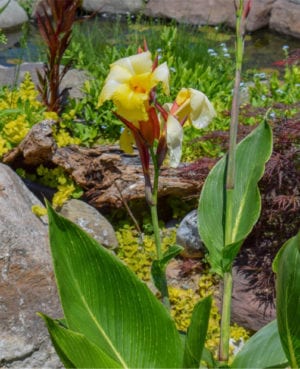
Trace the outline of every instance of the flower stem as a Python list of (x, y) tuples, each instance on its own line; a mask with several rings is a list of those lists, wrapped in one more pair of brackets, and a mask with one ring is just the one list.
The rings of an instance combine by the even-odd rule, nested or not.
[(219, 361), (226, 363), (228, 362), (229, 354), (229, 349), (230, 329), (231, 309), (232, 289), (233, 285), (232, 274), (231, 270), (224, 273), (223, 282), (224, 282), (223, 291), (222, 310), (221, 325), (220, 334), (221, 336), (219, 350)]
[[(231, 113), (230, 132), (229, 147), (226, 177), (226, 193), (225, 226), (225, 248), (234, 243), (234, 240), (232, 236), (233, 212), (233, 197), (235, 185), (236, 159), (236, 152), (239, 110), (240, 86), (244, 46), (245, 19), (246, 15), (244, 17), (244, 1), (240, 0), (236, 10), (236, 67), (234, 88)], [(223, 279), (224, 283), (222, 304), (221, 323), (219, 354), (219, 360), (227, 365), (229, 356), (230, 322), (231, 314), (231, 306), (233, 282), (232, 277), (232, 266), (229, 266), (227, 270), (224, 273)]]
[[(157, 164), (157, 158), (154, 153), (153, 148), (150, 148), (150, 154), (153, 162), (154, 170), (154, 175), (152, 195), (152, 201), (150, 207), (152, 223), (154, 235), (156, 250), (157, 260), (161, 260), (163, 256), (161, 242), (160, 230), (159, 226), (157, 208), (158, 189), (159, 175), (159, 168)], [(165, 306), (170, 310), (170, 306), (168, 290), (166, 275), (164, 268), (163, 267), (161, 271), (160, 282), (160, 292), (162, 296), (162, 301)]]

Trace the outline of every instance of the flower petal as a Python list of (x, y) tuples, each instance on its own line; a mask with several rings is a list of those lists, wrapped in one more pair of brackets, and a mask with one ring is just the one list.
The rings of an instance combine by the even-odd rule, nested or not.
[(100, 107), (106, 100), (110, 100), (111, 99), (113, 95), (122, 84), (128, 83), (128, 82), (132, 76), (132, 74), (125, 68), (118, 65), (116, 65), (112, 64), (110, 72), (108, 75), (104, 83), (104, 86), (99, 97), (98, 103), (98, 107)]
[(126, 128), (122, 131), (119, 142), (121, 150), (122, 150), (126, 153), (131, 154), (133, 153), (133, 147), (132, 147), (135, 142), (134, 138), (131, 133), (131, 131), (127, 128)]
[(169, 86), (169, 82), (170, 76), (169, 69), (166, 62), (157, 67), (153, 72), (153, 77), (156, 83), (155, 84), (159, 83), (157, 82), (162, 82), (163, 86), (163, 89), (166, 95), (169, 95), (170, 91)]
[(193, 125), (197, 128), (203, 128), (207, 126), (210, 122), (216, 115), (216, 113), (212, 105), (208, 99), (206, 95), (199, 91), (190, 88), (191, 92), (190, 106), (191, 110), (189, 117)]
[(179, 165), (181, 157), (182, 150), (183, 132), (182, 126), (180, 124), (176, 118), (170, 114), (168, 117), (167, 124), (167, 145), (169, 150), (170, 158), (170, 166), (172, 167), (176, 167)]
[(147, 108), (148, 100), (148, 94), (142, 93), (136, 93), (126, 84), (121, 84), (118, 88), (113, 94), (112, 99), (117, 109), (117, 113), (129, 121), (133, 122), (133, 123), (137, 122), (141, 120), (145, 121), (148, 120)]
[(187, 118), (196, 128), (203, 128), (207, 126), (211, 120), (216, 114), (214, 109), (212, 105), (205, 94), (197, 90), (190, 88), (189, 89), (183, 88), (178, 94), (174, 103), (171, 109), (171, 113), (175, 115), (180, 121)]
[(137, 74), (139, 74), (151, 72), (153, 63), (151, 57), (151, 53), (148, 51), (145, 52), (137, 54), (124, 58), (118, 60), (111, 65), (112, 69), (115, 66), (119, 66), (128, 70), (132, 75)]

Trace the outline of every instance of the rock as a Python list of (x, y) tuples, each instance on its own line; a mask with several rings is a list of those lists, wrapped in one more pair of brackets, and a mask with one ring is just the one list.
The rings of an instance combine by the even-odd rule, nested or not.
[(64, 204), (60, 210), (60, 214), (77, 224), (84, 230), (88, 233), (101, 244), (106, 247), (110, 249), (116, 249), (118, 246), (118, 242), (114, 230), (112, 226), (104, 216), (100, 214), (97, 210), (88, 204), (82, 201), (74, 199), (71, 199)]
[(277, 0), (273, 6), (270, 21), (270, 29), (274, 30), (278, 32), (293, 36), (293, 37), (300, 38), (300, 4), (299, 2), (284, 0)]
[(184, 251), (180, 254), (185, 257), (194, 258), (202, 257), (205, 252), (205, 248), (200, 238), (198, 230), (197, 221), (197, 210), (193, 210), (184, 217), (179, 226), (176, 235), (176, 243), (184, 247)]
[[(23, 63), (19, 66), (15, 66), (9, 67), (0, 65), (0, 85), (15, 86), (16, 83), (19, 84), (24, 80), (25, 73), (29, 72), (31, 76), (33, 82), (37, 87), (38, 83), (37, 70), (42, 71), (43, 63), (38, 62), (36, 63)], [(78, 99), (84, 96), (82, 89), (84, 82), (90, 78), (87, 72), (79, 70), (74, 69), (70, 69), (66, 74), (62, 80), (61, 85), (61, 90), (68, 87), (68, 97)]]
[(276, 0), (254, 0), (252, 3), (251, 11), (250, 11), (246, 27), (248, 31), (252, 32), (257, 30), (268, 26), (271, 14), (272, 9)]
[(55, 317), (61, 317), (62, 315), (54, 281), (49, 251), (47, 223), (32, 213), (31, 209), (32, 205), (42, 205), (26, 187), (17, 175), (7, 166), (0, 164), (0, 238), (1, 242), (0, 253), (0, 267), (1, 271), (0, 286), (0, 312), (1, 330), (0, 361), (3, 368), (45, 367), (50, 368), (59, 368), (61, 364), (52, 347), (43, 320), (35, 314), (40, 311)]
[(231, 312), (232, 321), (243, 327), (252, 331), (257, 331), (271, 321), (276, 318), (276, 313), (275, 306), (266, 305), (261, 303), (256, 296), (247, 279), (244, 274), (238, 271), (235, 266), (233, 269), (233, 282), (232, 305), (232, 314)]
[(30, 130), (27, 135), (19, 145), (7, 154), (7, 155), (3, 160), (3, 162), (14, 162), (14, 167), (18, 167), (21, 161), (23, 166), (28, 167), (36, 167), (41, 164), (46, 164), (50, 162), (54, 153), (56, 152), (57, 146), (53, 136), (52, 126), (56, 123), (50, 120), (45, 120), (38, 124), (34, 125)]
[(91, 78), (88, 74), (88, 72), (86, 71), (75, 69), (69, 69), (63, 78), (61, 84), (61, 90), (67, 89), (68, 91), (68, 97), (76, 99), (80, 99), (84, 97), (83, 87), (85, 82)]
[(157, 17), (170, 18), (182, 22), (200, 25), (218, 25), (222, 23), (229, 25), (233, 27), (235, 23), (235, 17), (234, 0), (226, 1), (226, 5), (223, 0), (197, 0), (185, 2), (180, 0), (172, 0), (172, 5), (170, 6), (170, 0), (148, 0), (145, 10), (146, 15), (152, 17)]
[(134, 13), (138, 13), (144, 9), (146, 3), (142, 0), (83, 0), (82, 9), (88, 12), (108, 13), (117, 14)]
[[(186, 2), (179, 0), (145, 0), (83, 0), (82, 9), (87, 12), (92, 12), (116, 14), (123, 14), (127, 13), (140, 14), (156, 18), (169, 18), (174, 19), (179, 22), (201, 25), (217, 25), (222, 24), (235, 28), (235, 15), (234, 0), (229, 0), (225, 2), (222, 0), (195, 0)], [(247, 23), (247, 30), (252, 32), (262, 28), (270, 26), (271, 29), (299, 38), (300, 0), (252, 0), (252, 6)], [(40, 0), (34, 0), (35, 5), (33, 15), (38, 7)]]
[[(29, 21), (28, 17), (24, 9), (19, 5), (17, 1), (13, 0), (11, 0), (7, 7), (6, 7), (2, 13), (0, 13), (0, 28), (4, 31), (10, 31), (18, 29), (22, 28), (20, 27), (25, 23)], [(6, 4), (8, 0), (0, 0), (0, 8), (1, 8)]]

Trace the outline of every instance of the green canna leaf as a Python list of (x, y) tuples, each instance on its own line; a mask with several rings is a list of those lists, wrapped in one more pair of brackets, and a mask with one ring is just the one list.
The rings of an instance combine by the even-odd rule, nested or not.
[(297, 235), (286, 242), (283, 246), (275, 260), (275, 269), (277, 273), (276, 290), (276, 303), (278, 327), (279, 332), (282, 345), (286, 355), (292, 368), (300, 368), (300, 230)]
[(94, 344), (92, 343), (83, 335), (70, 330), (64, 327), (54, 320), (45, 315), (41, 314), (39, 315), (44, 319), (50, 334), (52, 342), (62, 362), (66, 368), (121, 368), (120, 364), (111, 358), (102, 350)]
[(287, 360), (281, 344), (277, 326), (277, 321), (275, 320), (261, 329), (250, 338), (245, 344), (241, 350), (236, 356), (230, 368), (256, 368), (260, 369), (269, 368), (282, 368), (287, 367)]
[(164, 285), (165, 271), (168, 264), (173, 258), (180, 254), (180, 253), (183, 249), (183, 247), (175, 244), (170, 246), (163, 255), (162, 259), (160, 260), (154, 260), (151, 267), (151, 275), (153, 279), (153, 281), (157, 289), (161, 292), (164, 287)]
[(194, 308), (192, 315), (190, 326), (189, 326), (185, 342), (184, 361), (183, 368), (199, 368), (200, 363), (203, 351), (206, 338), (209, 320), (212, 301), (211, 296), (208, 296), (197, 303)]
[[(68, 329), (83, 336), (92, 344), (96, 346), (121, 367), (128, 368), (176, 368), (181, 367), (183, 358), (183, 350), (181, 340), (174, 323), (166, 309), (151, 292), (125, 265), (72, 222), (56, 214), (52, 208), (48, 206), (49, 232), (52, 256), (58, 289), (64, 313), (65, 321)], [(103, 367), (101, 362), (97, 367)]]
[(206, 180), (202, 190), (199, 202), (198, 215), (198, 223), (200, 236), (209, 252), (209, 259), (213, 270), (217, 273), (222, 276), (230, 267), (244, 240), (251, 230), (258, 219), (260, 213), (261, 203), (259, 190), (257, 184), (264, 172), (265, 163), (269, 159), (272, 149), (272, 133), (268, 124), (265, 122), (260, 125), (249, 135), (237, 145), (236, 159), (235, 186), (231, 191), (232, 211), (231, 221), (228, 228), (230, 231), (230, 243), (225, 242), (225, 208), (228, 192), (225, 188), (226, 172), (226, 156), (221, 159), (211, 171)]

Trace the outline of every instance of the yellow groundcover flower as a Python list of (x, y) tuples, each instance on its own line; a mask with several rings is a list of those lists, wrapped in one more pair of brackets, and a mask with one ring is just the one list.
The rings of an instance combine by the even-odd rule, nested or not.
[(4, 125), (3, 132), (9, 141), (15, 144), (17, 144), (23, 140), (29, 131), (30, 129), (25, 115), (21, 114), (14, 120), (10, 121)]
[(57, 121), (59, 120), (59, 117), (57, 113), (56, 112), (52, 112), (46, 111), (42, 113), (44, 114), (43, 115), (44, 119), (47, 119)]
[(0, 159), (8, 150), (9, 152), (9, 148), (7, 146), (6, 141), (0, 134)]
[(117, 108), (116, 113), (134, 124), (140, 121), (148, 121), (149, 96), (150, 91), (162, 81), (164, 91), (167, 95), (169, 92), (169, 70), (166, 63), (161, 64), (153, 70), (153, 62), (149, 50), (135, 55), (118, 60), (110, 66), (110, 72), (106, 80), (102, 91), (99, 98), (98, 106), (100, 106), (107, 100), (112, 100)]

